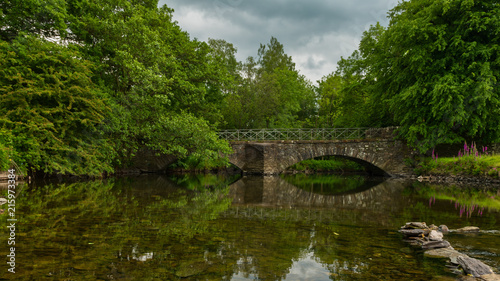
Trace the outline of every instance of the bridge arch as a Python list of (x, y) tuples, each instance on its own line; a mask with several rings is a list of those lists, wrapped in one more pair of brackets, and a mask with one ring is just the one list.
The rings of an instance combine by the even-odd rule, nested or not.
[(366, 141), (359, 141), (351, 140), (349, 141), (294, 141), (258, 142), (233, 142), (232, 145), (234, 153), (229, 156), (230, 162), (241, 169), (245, 172), (251, 174), (277, 174), (281, 173), (294, 164), (304, 160), (325, 156), (336, 156), (345, 157), (361, 164), (374, 174), (388, 176), (398, 174), (410, 173), (404, 162), (404, 158), (409, 157), (411, 153), (406, 145), (399, 141), (388, 140)]

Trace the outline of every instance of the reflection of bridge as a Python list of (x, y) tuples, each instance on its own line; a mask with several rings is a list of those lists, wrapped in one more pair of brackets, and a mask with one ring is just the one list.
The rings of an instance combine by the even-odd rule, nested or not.
[(391, 175), (409, 173), (408, 169), (404, 163), (404, 159), (411, 156), (411, 151), (403, 142), (394, 140), (394, 128), (346, 128), (342, 129), (273, 129), (251, 130), (230, 130), (218, 132), (220, 137), (226, 139), (231, 143), (234, 153), (229, 156), (229, 161), (247, 173), (254, 174), (279, 174), (292, 165), (303, 160), (324, 156), (334, 155), (348, 158), (363, 165), (370, 173), (377, 175)]
[(355, 193), (335, 195), (326, 195), (313, 193), (299, 188), (289, 183), (279, 176), (248, 176), (241, 179), (231, 185), (229, 195), (233, 201), (233, 205), (283, 207), (302, 207), (351, 209), (392, 213), (392, 209), (399, 205), (402, 209), (406, 203), (394, 199), (401, 197), (402, 187), (401, 183), (396, 181), (385, 181), (369, 189)]

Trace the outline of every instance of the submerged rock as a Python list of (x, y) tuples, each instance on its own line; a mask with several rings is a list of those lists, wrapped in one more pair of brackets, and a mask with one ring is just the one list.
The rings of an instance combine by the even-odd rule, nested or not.
[(469, 227), (464, 227), (456, 230), (456, 232), (463, 233), (475, 233), (480, 231), (479, 227), (471, 226), (467, 226)]
[(493, 274), (493, 272), (491, 268), (482, 262), (476, 259), (468, 257), (469, 256), (461, 256), (457, 258), (458, 264), (463, 268), (466, 273), (471, 275), (475, 277), (481, 277), (482, 275), (486, 275)]

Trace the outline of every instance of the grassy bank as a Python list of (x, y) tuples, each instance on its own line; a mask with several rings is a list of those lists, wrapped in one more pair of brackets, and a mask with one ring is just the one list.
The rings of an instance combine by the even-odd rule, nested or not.
[(471, 145), (464, 144), (464, 149), (459, 151), (455, 157), (438, 157), (438, 154), (433, 151), (432, 156), (427, 158), (421, 159), (415, 168), (415, 173), (418, 175), (443, 175), (466, 176), (484, 176), (497, 179), (500, 178), (500, 155), (493, 155), (488, 153), (487, 147), (477, 148), (474, 143)]

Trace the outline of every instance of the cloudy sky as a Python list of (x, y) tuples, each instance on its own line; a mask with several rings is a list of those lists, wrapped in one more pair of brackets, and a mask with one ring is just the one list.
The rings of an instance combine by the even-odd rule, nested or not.
[(341, 56), (347, 57), (357, 48), (363, 32), (378, 22), (387, 27), (387, 12), (397, 4), (398, 0), (244, 0), (160, 0), (160, 5), (164, 4), (175, 10), (173, 16), (183, 30), (187, 31), (193, 37), (205, 42), (208, 38), (223, 39), (233, 44), (238, 50), (237, 59), (244, 62), (248, 56), (256, 56), (260, 44), (267, 44), (272, 36), (277, 38), (280, 43), (284, 45), (285, 52), (290, 55), (301, 73), (314, 82), (324, 76), (334, 71), (337, 63)]

